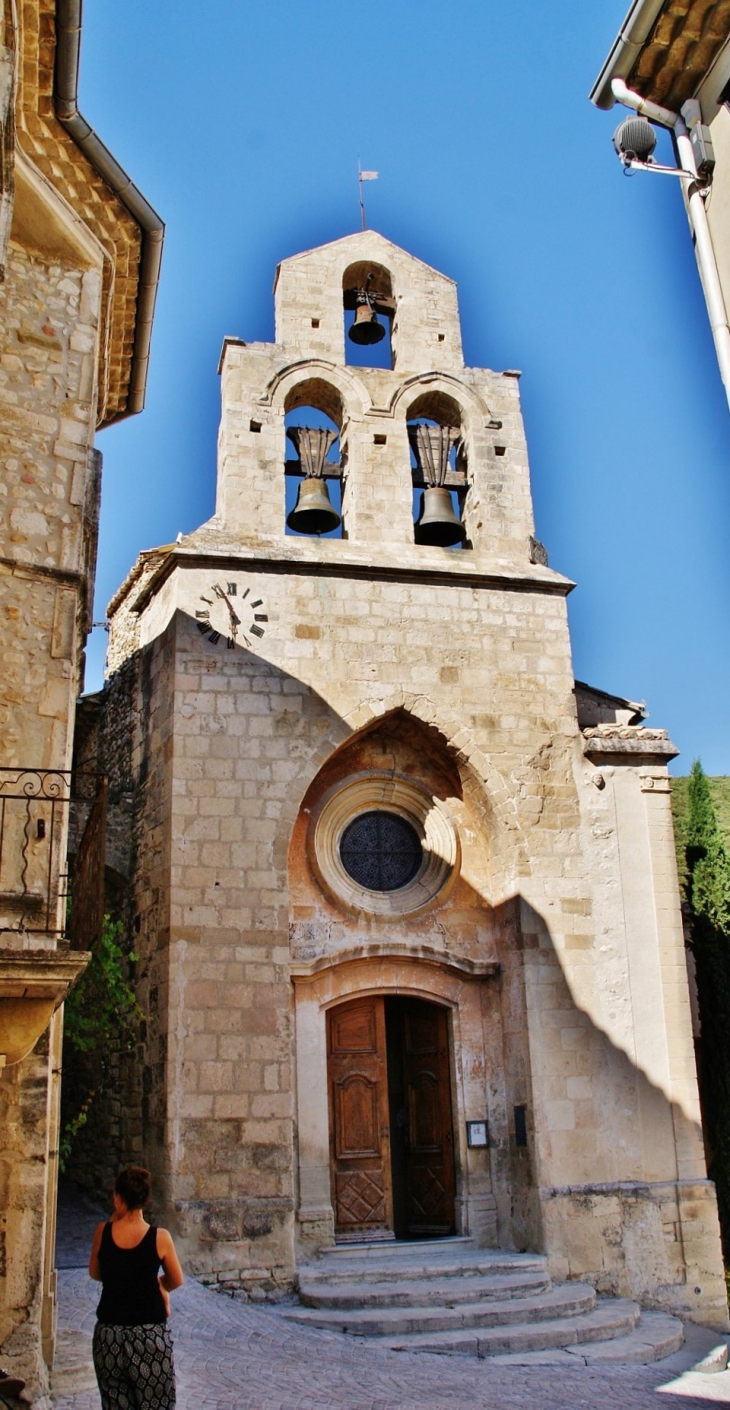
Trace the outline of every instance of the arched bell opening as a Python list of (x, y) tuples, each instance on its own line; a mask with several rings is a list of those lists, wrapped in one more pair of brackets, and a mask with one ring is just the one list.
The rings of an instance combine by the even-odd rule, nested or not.
[(335, 388), (319, 379), (308, 379), (291, 390), (285, 404), (285, 426), (287, 442), (286, 475), (286, 531), (287, 535), (343, 538), (342, 501), (342, 477), (345, 454), (341, 435), (345, 420), (342, 400)]
[(467, 491), (467, 463), (462, 426), (461, 410), (454, 400), (440, 390), (423, 393), (412, 403), (407, 412), (407, 428), (410, 447), (413, 496), (414, 539), (420, 545), (461, 549), (469, 546), (463, 514)]
[(395, 307), (391, 275), (382, 265), (369, 261), (360, 261), (346, 268), (343, 277), (343, 300), (345, 323), (346, 365), (392, 369), (395, 365), (392, 341), (392, 329)]

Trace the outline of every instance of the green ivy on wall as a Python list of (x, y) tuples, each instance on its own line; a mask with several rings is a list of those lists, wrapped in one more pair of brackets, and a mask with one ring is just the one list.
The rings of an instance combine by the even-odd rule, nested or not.
[(139, 1023), (145, 1017), (128, 978), (129, 963), (136, 960), (135, 952), (125, 952), (120, 942), (124, 930), (121, 923), (106, 915), (101, 940), (84, 974), (66, 999), (64, 1010), (64, 1068), (73, 1063), (72, 1052), (84, 1055), (83, 1068), (94, 1077), (80, 1101), (77, 1096), (75, 1110), (64, 1112), (59, 1147), (59, 1162), (61, 1171), (65, 1170), (77, 1134), (86, 1123), (92, 1103), (105, 1091), (110, 1069), (110, 1058), (118, 1053), (131, 1050), (137, 1040)]

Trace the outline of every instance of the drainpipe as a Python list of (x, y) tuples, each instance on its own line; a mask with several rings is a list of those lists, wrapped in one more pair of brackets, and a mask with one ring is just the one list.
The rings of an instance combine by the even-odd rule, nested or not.
[(140, 412), (144, 406), (153, 317), (160, 272), (165, 227), (163, 222), (80, 113), (78, 107), (78, 81), (83, 0), (56, 0), (56, 51), (54, 93), (54, 105), (57, 118), (96, 170), (141, 228), (142, 238), (135, 325), (128, 398), (125, 410), (110, 419), (114, 422)]
[(656, 123), (673, 130), (680, 168), (694, 178), (686, 183), (690, 221), (718, 362), (728, 401), (730, 406), (730, 329), (704, 202), (700, 189), (699, 179), (687, 125), (682, 115), (651, 102), (628, 88), (623, 79), (614, 78), (611, 83), (611, 90), (616, 100)]

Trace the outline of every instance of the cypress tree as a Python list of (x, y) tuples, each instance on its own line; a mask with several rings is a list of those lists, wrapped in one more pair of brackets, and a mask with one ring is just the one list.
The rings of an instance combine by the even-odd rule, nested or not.
[(693, 765), (688, 790), (687, 841), (686, 849), (687, 871), (686, 894), (692, 910), (692, 937), (690, 944), (695, 963), (701, 1033), (698, 1055), (698, 1067), (704, 1122), (709, 1148), (709, 1174), (716, 1184), (725, 1259), (730, 1261), (730, 856), (718, 830), (707, 778), (698, 759)]

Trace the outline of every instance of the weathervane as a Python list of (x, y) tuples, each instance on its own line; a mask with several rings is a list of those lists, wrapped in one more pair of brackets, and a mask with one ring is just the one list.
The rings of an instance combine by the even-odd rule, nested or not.
[(363, 191), (363, 181), (370, 181), (378, 179), (379, 172), (371, 170), (362, 170), (360, 163), (360, 159), (358, 159), (359, 202), (361, 215), (362, 230), (365, 231), (367, 227)]

